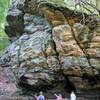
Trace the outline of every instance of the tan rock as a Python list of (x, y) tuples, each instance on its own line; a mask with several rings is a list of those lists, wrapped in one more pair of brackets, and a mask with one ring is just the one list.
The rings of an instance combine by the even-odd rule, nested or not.
[(100, 43), (100, 36), (95, 36), (92, 40), (92, 42), (96, 42)]
[(57, 27), (54, 27), (53, 32), (53, 38), (56, 44), (56, 48), (60, 55), (73, 56), (80, 56), (84, 55), (82, 51), (81, 51), (74, 38), (72, 34), (71, 29), (69, 25), (61, 25)]
[(44, 15), (46, 19), (50, 22), (53, 27), (55, 26), (62, 25), (67, 23), (67, 21), (62, 12), (58, 11), (59, 10), (53, 11), (55, 10), (45, 9), (47, 10), (43, 10)]
[(88, 85), (88, 83), (89, 85), (88, 80), (82, 80), (82, 78), (78, 77), (69, 77), (70, 81), (73, 82), (76, 87), (76, 89), (80, 88), (81, 89), (85, 89), (83, 90), (87, 89), (85, 90), (90, 89), (94, 87)]
[(91, 57), (100, 57), (100, 48), (91, 48), (84, 50), (86, 51), (86, 55), (87, 54)]
[(89, 43), (90, 47), (91, 48), (100, 48), (100, 42), (93, 42)]
[(69, 67), (66, 69), (64, 69), (63, 73), (69, 76), (71, 75), (75, 76), (82, 77), (84, 72), (80, 67), (76, 66), (74, 67)]

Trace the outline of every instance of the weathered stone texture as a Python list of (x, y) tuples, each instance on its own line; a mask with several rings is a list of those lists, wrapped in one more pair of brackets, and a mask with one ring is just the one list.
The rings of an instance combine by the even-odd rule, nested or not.
[[(87, 21), (87, 25), (83, 25), (80, 21), (82, 19), (81, 15), (83, 15), (80, 13), (76, 14), (72, 13), (73, 11), (67, 8), (61, 7), (59, 7), (52, 3), (52, 4), (47, 2), (43, 0), (41, 2), (38, 0), (17, 0), (10, 9), (7, 16), (7, 20), (8, 24), (5, 28), (7, 34), (12, 42), (8, 47), (3, 57), (2, 58), (2, 66), (7, 66), (11, 67), (13, 72), (17, 79), (17, 82), (21, 82), (22, 84), (32, 86), (33, 90), (37, 88), (41, 89), (41, 88), (54, 87), (62, 81), (64, 81), (67, 85), (72, 83), (76, 89), (80, 90), (81, 89), (87, 89), (98, 88), (100, 83), (100, 34), (99, 19), (93, 19), (96, 24), (90, 28), (89, 24), (93, 25)], [(87, 20), (89, 16), (85, 14)], [(9, 61), (8, 59), (9, 56)]]

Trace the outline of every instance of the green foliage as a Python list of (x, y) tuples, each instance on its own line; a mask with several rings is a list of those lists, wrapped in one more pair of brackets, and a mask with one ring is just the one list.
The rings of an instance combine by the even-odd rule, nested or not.
[(1, 56), (5, 49), (8, 44), (8, 38), (3, 37), (1, 38), (0, 39), (0, 56)]
[[(76, 11), (88, 13), (87, 14), (98, 14), (98, 11), (96, 10), (100, 8), (100, 0), (47, 0), (54, 3), (58, 5), (63, 6)], [(96, 8), (97, 8), (97, 9)]]
[(1, 56), (4, 50), (8, 43), (8, 38), (4, 31), (4, 29), (5, 21), (8, 9), (8, 8), (10, 4), (10, 1), (12, 0), (0, 0), (0, 56)]
[(0, 0), (0, 23), (4, 21), (5, 19), (5, 17), (7, 13), (8, 8), (10, 4), (10, 0)]

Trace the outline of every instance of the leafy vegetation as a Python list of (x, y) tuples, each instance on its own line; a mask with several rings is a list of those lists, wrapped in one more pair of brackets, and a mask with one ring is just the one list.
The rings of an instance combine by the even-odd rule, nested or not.
[(6, 16), (7, 14), (8, 8), (11, 2), (11, 0), (0, 0), (0, 56), (1, 56), (5, 48), (8, 44), (8, 38), (4, 31), (4, 26), (6, 21), (4, 20), (6, 20)]
[(100, 11), (99, 8), (100, 10), (100, 0), (47, 0), (49, 1), (59, 5), (61, 5), (65, 7), (65, 6), (71, 9), (76, 11), (80, 11), (90, 14), (98, 14), (98, 11)]

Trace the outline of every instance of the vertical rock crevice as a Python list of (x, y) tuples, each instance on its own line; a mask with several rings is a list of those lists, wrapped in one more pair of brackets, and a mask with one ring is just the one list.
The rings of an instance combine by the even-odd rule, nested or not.
[[(95, 31), (97, 24), (96, 26), (97, 23), (95, 19), (95, 17), (92, 17), (94, 18), (89, 20), (91, 21), (86, 22), (86, 26), (85, 24), (81, 26), (84, 26), (82, 27), (81, 27), (80, 32), (78, 29), (77, 34), (81, 34), (80, 35), (82, 34), (86, 34), (84, 30), (86, 30), (86, 27), (89, 27), (90, 29), (91, 30), (87, 31), (87, 35), (86, 36), (84, 35), (83, 37), (83, 46), (82, 46), (81, 42), (79, 41), (81, 41), (82, 41), (82, 40), (78, 40), (80, 39), (78, 38), (80, 37), (76, 36), (76, 34), (74, 30), (74, 25), (73, 28), (71, 27), (73, 38), (74, 36), (74, 38), (77, 43), (77, 44), (84, 54), (84, 55), (88, 62), (89, 66), (91, 70), (90, 74), (89, 72), (88, 74), (85, 70), (85, 72), (82, 77), (83, 77), (83, 81), (85, 78), (85, 80), (89, 80), (88, 81), (91, 86), (96, 86), (94, 85), (98, 84), (98, 81), (96, 77), (94, 76), (96, 76), (95, 72), (95, 68), (91, 63), (90, 58), (91, 60), (91, 56), (87, 53), (87, 49), (91, 47), (88, 47), (89, 43), (91, 43), (94, 35), (94, 29)], [(89, 17), (91, 18), (91, 16), (88, 17), (85, 19), (89, 19)], [(69, 25), (72, 26), (71, 25), (69, 21), (68, 20)], [(87, 46), (85, 46), (86, 43)], [(80, 25), (79, 28), (81, 25), (80, 23)]]

